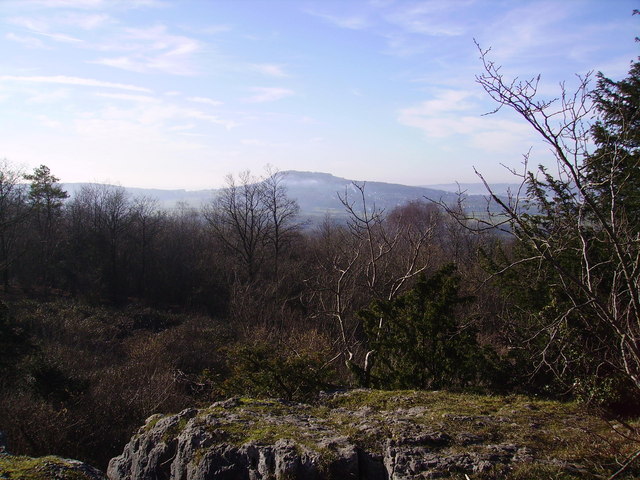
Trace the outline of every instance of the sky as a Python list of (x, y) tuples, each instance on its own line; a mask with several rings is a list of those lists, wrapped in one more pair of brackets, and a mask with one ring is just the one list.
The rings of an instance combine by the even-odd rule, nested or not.
[(478, 181), (474, 167), (492, 182), (514, 181), (507, 168), (521, 168), (523, 154), (531, 149), (531, 163), (548, 163), (551, 154), (520, 118), (505, 110), (486, 116), (495, 106), (474, 78), (483, 71), (476, 41), (502, 69), (504, 76), (526, 79), (542, 74), (539, 92), (544, 98), (556, 98), (562, 81), (570, 91), (580, 75), (600, 71), (612, 79), (623, 79), (640, 49), (634, 38), (639, 34), (640, 16), (633, 16), (636, 0), (178, 0), (0, 0), (0, 158), (27, 172), (44, 163), (63, 182), (108, 182), (130, 187), (197, 189), (222, 187), (226, 175), (248, 170), (260, 175), (268, 164), (274, 169), (325, 172), (351, 179), (419, 185)]

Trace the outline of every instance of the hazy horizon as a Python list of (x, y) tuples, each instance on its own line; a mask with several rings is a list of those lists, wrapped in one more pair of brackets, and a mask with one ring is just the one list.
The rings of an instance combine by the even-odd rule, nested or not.
[[(363, 180), (356, 178), (347, 178), (335, 175), (330, 172), (290, 170), (286, 171), (279, 171), (279, 173), (285, 174), (285, 180), (288, 174), (292, 173), (301, 174), (313, 174), (328, 175), (336, 179), (344, 180), (349, 182), (366, 183), (379, 183), (409, 187), (413, 187), (440, 190), (447, 192), (456, 193), (461, 190), (473, 195), (486, 193), (484, 185), (478, 178), (478, 182), (457, 182), (433, 184), (412, 185), (394, 182), (388, 182), (383, 179), (377, 179)], [(174, 191), (178, 192), (195, 193), (206, 191), (214, 191), (219, 190), (225, 187), (224, 183), (214, 186), (202, 188), (189, 188), (173, 187), (169, 186), (165, 188), (151, 187), (143, 187), (132, 185), (123, 184), (120, 182), (102, 182), (98, 181), (80, 182), (67, 182), (60, 178), (60, 185), (105, 185), (117, 187), (122, 187), (133, 190), (156, 190), (166, 192), (170, 192)], [(508, 187), (519, 185), (519, 182), (491, 182), (491, 185), (501, 188), (501, 192)], [(257, 174), (255, 179), (265, 178), (258, 175), (262, 172), (251, 172)]]

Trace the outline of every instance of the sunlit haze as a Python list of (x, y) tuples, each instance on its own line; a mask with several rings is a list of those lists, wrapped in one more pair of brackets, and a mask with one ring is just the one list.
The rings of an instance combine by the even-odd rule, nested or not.
[(462, 0), (410, 1), (400, 0), (342, 1), (208, 0), (0, 0), (2, 66), (0, 70), (0, 157), (27, 170), (44, 163), (64, 182), (102, 181), (137, 187), (202, 189), (220, 187), (226, 174), (248, 169), (260, 173), (268, 163), (278, 169), (329, 172), (340, 177), (417, 185), (476, 181), (474, 166), (494, 182), (512, 180), (502, 165), (517, 166), (531, 146), (533, 163), (546, 162), (550, 154), (521, 120), (505, 110), (485, 117), (495, 107), (474, 79), (482, 67), (474, 38), (509, 75), (529, 78), (542, 73), (541, 94), (551, 98), (559, 95), (562, 80), (571, 89), (579, 75), (600, 71), (612, 78), (623, 78), (640, 50), (634, 39), (640, 29), (640, 17), (631, 15), (638, 1), (616, 0), (514, 1)]

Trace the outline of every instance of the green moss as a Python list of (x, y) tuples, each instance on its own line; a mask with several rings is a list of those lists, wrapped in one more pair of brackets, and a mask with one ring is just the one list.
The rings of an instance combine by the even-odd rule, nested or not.
[(14, 480), (50, 480), (52, 477), (60, 480), (89, 480), (92, 478), (80, 470), (77, 465), (71, 464), (65, 460), (58, 457), (50, 456), (38, 458), (0, 454), (0, 478)]
[(164, 416), (165, 415), (160, 414), (156, 414), (151, 417), (147, 421), (142, 429), (142, 432), (145, 433), (149, 431), (154, 428), (157, 424)]
[[(505, 478), (510, 479), (548, 478), (562, 480), (590, 477), (565, 468), (564, 464), (575, 464), (585, 468), (595, 476), (608, 477), (614, 472), (618, 463), (632, 453), (636, 446), (622, 435), (615, 433), (609, 422), (585, 410), (578, 404), (542, 400), (519, 395), (499, 396), (432, 391), (390, 391), (357, 390), (325, 398), (314, 405), (292, 404), (275, 400), (240, 399), (235, 406), (217, 406), (202, 410), (196, 418), (210, 433), (215, 432), (216, 441), (241, 445), (252, 442), (270, 446), (282, 439), (290, 439), (301, 449), (316, 452), (321, 459), (321, 465), (330, 465), (336, 451), (325, 442), (329, 438), (345, 437), (350, 442), (372, 453), (382, 453), (388, 439), (410, 437), (413, 432), (443, 432), (452, 440), (442, 447), (446, 454), (483, 452), (487, 445), (511, 444), (526, 447), (536, 459), (535, 463), (514, 463), (508, 466), (497, 465), (491, 472), (469, 476), (473, 479)], [(187, 420), (182, 420), (168, 430), (168, 437), (177, 435), (185, 426)], [(208, 450), (204, 447), (193, 461), (200, 462)], [(632, 426), (638, 426), (640, 421), (632, 421)], [(465, 440), (478, 437), (478, 442)]]
[[(165, 443), (170, 441), (175, 438), (183, 431), (187, 424), (189, 419), (185, 418), (180, 418), (179, 421), (169, 427), (165, 432), (162, 437), (162, 439)], [(158, 421), (161, 419), (159, 417)]]

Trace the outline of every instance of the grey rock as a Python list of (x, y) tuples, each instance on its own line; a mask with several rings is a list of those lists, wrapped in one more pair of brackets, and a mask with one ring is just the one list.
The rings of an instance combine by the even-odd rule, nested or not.
[(484, 442), (484, 437), (480, 435), (473, 434), (471, 433), (465, 432), (456, 436), (456, 440), (460, 445), (464, 446), (475, 445), (480, 444)]
[[(5, 452), (0, 454), (0, 479), (18, 478), (22, 479), (31, 478), (46, 478), (50, 480), (107, 480), (104, 474), (97, 469), (81, 461), (54, 456), (38, 457), (15, 456)], [(12, 469), (17, 467), (20, 472), (16, 477), (12, 472)]]
[(443, 425), (425, 422), (426, 407), (380, 411), (369, 407), (355, 409), (335, 408), (317, 417), (311, 412), (318, 411), (306, 405), (279, 401), (245, 401), (230, 399), (201, 410), (187, 409), (176, 415), (150, 417), (125, 447), (121, 455), (111, 460), (107, 473), (110, 480), (291, 480), (298, 479), (313, 480), (336, 479), (395, 480), (446, 478), (457, 475), (483, 473), (498, 465), (536, 461), (534, 451), (522, 445), (488, 443), (488, 439), (474, 433), (450, 434), (446, 425), (452, 422), (470, 427), (479, 423), (499, 425), (508, 422), (504, 417), (456, 415), (446, 415)]

